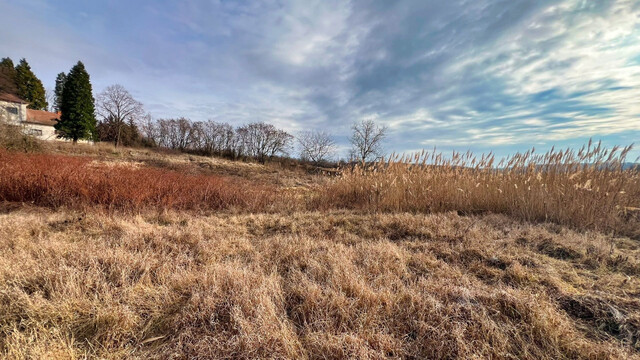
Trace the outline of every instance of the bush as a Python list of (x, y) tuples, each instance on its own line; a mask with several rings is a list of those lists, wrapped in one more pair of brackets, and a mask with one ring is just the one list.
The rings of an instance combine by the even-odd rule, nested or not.
[(100, 206), (105, 208), (137, 211), (146, 208), (192, 210), (215, 210), (235, 208), (244, 210), (261, 211), (274, 202), (275, 192), (270, 188), (235, 180), (231, 183), (227, 178), (201, 175), (187, 175), (172, 171), (149, 168), (137, 168), (132, 166), (99, 164), (87, 158), (41, 154), (22, 154), (3, 151), (0, 154), (0, 201), (32, 202), (37, 205), (50, 207), (71, 206), (69, 207)]
[(41, 149), (41, 145), (39, 141), (33, 137), (25, 134), (21, 126), (10, 124), (0, 120), (0, 148), (16, 151), (31, 152), (38, 151)]

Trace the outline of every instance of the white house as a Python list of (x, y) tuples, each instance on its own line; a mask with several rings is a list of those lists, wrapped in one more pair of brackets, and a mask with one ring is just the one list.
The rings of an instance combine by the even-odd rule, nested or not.
[(0, 95), (0, 119), (14, 125), (22, 126), (26, 133), (42, 140), (57, 140), (56, 134), (54, 126), (59, 119), (59, 114), (46, 111), (27, 109), (28, 103), (14, 95), (5, 93)]
[(0, 119), (9, 123), (15, 124), (19, 124), (26, 119), (27, 107), (28, 103), (22, 100), (16, 96), (11, 94), (0, 93)]
[(26, 120), (23, 121), (23, 125), (26, 133), (42, 140), (58, 140), (54, 126), (59, 121), (59, 114), (46, 111), (27, 109)]

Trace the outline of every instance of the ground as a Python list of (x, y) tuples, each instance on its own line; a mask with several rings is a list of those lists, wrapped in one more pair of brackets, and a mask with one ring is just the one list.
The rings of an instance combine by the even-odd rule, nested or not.
[[(5, 358), (368, 358), (512, 358), (537, 359), (586, 358), (640, 358), (640, 243), (634, 239), (593, 231), (573, 229), (549, 223), (529, 223), (499, 214), (462, 215), (457, 212), (431, 213), (379, 213), (350, 210), (311, 211), (302, 209), (249, 213), (237, 210), (205, 211), (150, 210), (127, 212), (104, 209), (48, 208), (13, 202), (0, 206), (0, 350)], [(332, 179), (277, 165), (248, 164), (188, 155), (170, 155), (134, 150), (83, 153), (75, 155), (93, 156), (96, 161), (161, 166), (188, 172), (228, 175), (296, 191), (317, 187)]]

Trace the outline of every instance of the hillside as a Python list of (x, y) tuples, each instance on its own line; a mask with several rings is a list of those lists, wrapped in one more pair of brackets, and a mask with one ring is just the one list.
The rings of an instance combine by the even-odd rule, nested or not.
[[(633, 175), (625, 175), (623, 192), (613, 203), (591, 190), (569, 186), (576, 205), (589, 204), (602, 221), (594, 223), (591, 214), (566, 220), (547, 206), (548, 221), (537, 220), (538, 203), (505, 186), (520, 181), (514, 174), (501, 175), (503, 198), (487, 199), (471, 191), (480, 177), (488, 183), (496, 180), (485, 172), (467, 180), (459, 170), (424, 170), (466, 192), (433, 188), (437, 195), (418, 197), (416, 184), (434, 186), (426, 175), (412, 168), (401, 188), (393, 166), (386, 166), (389, 176), (360, 174), (357, 169), (336, 178), (316, 174), (294, 164), (260, 164), (146, 150), (56, 145), (39, 154), (0, 153), (0, 298), (0, 351), (5, 358), (409, 358), (640, 359), (640, 251), (635, 214), (627, 210), (602, 218), (602, 210), (637, 201)], [(606, 174), (578, 174), (570, 180), (603, 184), (613, 181)], [(565, 186), (558, 174), (554, 180), (544, 178), (544, 183)], [(579, 211), (557, 200), (558, 211)], [(560, 194), (549, 190), (550, 200)]]

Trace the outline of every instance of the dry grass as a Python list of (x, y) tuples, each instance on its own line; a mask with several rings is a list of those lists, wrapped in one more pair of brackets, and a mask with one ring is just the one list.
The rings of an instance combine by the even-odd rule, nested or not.
[(0, 201), (27, 202), (46, 207), (59, 207), (63, 206), (81, 208), (99, 207), (133, 211), (148, 209), (215, 210), (237, 208), (244, 210), (266, 210), (276, 199), (275, 189), (235, 179), (233, 181), (219, 176), (191, 175), (160, 169), (122, 165), (113, 166), (92, 162), (89, 158), (44, 154), (23, 154), (0, 151)]
[(640, 235), (638, 217), (630, 216), (627, 209), (640, 208), (640, 171), (622, 170), (629, 148), (608, 150), (591, 144), (577, 152), (571, 150), (559, 151), (553, 150), (538, 156), (533, 150), (513, 156), (497, 164), (493, 155), (477, 157), (470, 153), (463, 154), (455, 153), (449, 158), (439, 153), (424, 153), (406, 157), (393, 157), (386, 162), (381, 162), (371, 167), (358, 166), (344, 170), (341, 178), (326, 189), (317, 203), (330, 207), (364, 209), (372, 211), (409, 211), (428, 212), (459, 211), (465, 213), (478, 213), (487, 212), (508, 214), (528, 221), (550, 221), (583, 229), (597, 229), (605, 231), (620, 231), (627, 234)]
[(152, 167), (169, 170), (192, 175), (218, 175), (251, 181), (261, 185), (271, 185), (288, 188), (309, 188), (325, 182), (323, 177), (309, 173), (305, 167), (294, 163), (269, 162), (265, 164), (254, 162), (236, 161), (220, 158), (173, 152), (163, 149), (132, 148), (122, 147), (114, 148), (113, 144), (98, 143), (94, 145), (82, 144), (73, 145), (69, 143), (49, 142), (42, 145), (45, 153), (84, 157), (88, 157), (105, 163), (128, 164), (132, 162)]
[(623, 359), (640, 358), (640, 245), (637, 240), (608, 234), (640, 234), (639, 218), (624, 213), (624, 207), (639, 207), (640, 191), (639, 174), (619, 169), (623, 156), (595, 147), (576, 154), (560, 152), (537, 157), (530, 153), (516, 156), (496, 170), (491, 157), (478, 160), (467, 154), (447, 161), (437, 155), (381, 163), (374, 169), (353, 168), (334, 180), (276, 167), (141, 150), (62, 145), (54, 145), (65, 155), (0, 153), (0, 242), (0, 357), (11, 359), (154, 358), (370, 358)]
[(251, 215), (220, 214), (206, 217), (175, 213), (130, 216), (75, 213), (23, 208), (0, 215), (0, 351), (5, 358), (282, 358), (467, 358), (576, 359), (640, 358), (640, 253), (637, 242), (616, 238), (614, 252), (609, 254), (611, 239), (596, 233), (580, 234), (552, 225), (530, 225), (499, 216), (459, 217), (454, 213), (427, 215), (362, 215), (346, 212)]

